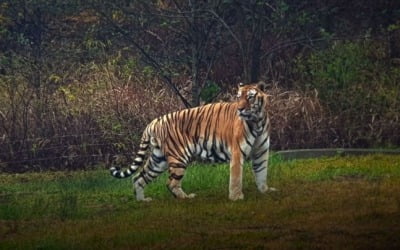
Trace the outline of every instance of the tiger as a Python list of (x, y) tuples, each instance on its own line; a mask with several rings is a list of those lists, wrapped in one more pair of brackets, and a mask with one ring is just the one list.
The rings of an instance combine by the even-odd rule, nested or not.
[[(111, 175), (117, 178), (124, 178), (134, 175), (132, 179), (134, 192), (138, 201), (151, 201), (151, 197), (145, 197), (143, 188), (168, 169), (169, 173), (167, 188), (176, 198), (183, 199), (196, 197), (195, 193), (185, 194), (181, 183), (188, 165), (194, 157), (198, 157), (215, 162), (230, 162), (229, 193), (229, 199), (234, 201), (243, 199), (242, 185), (243, 165), (245, 160), (249, 158), (252, 162), (252, 169), (257, 187), (260, 192), (274, 191), (277, 189), (267, 186), (268, 161), (270, 142), (270, 121), (268, 115), (269, 95), (265, 93), (266, 85), (263, 81), (257, 83), (245, 84), (239, 83), (236, 100), (231, 102), (219, 102), (173, 112), (155, 119), (147, 125), (142, 135), (138, 151), (131, 165), (124, 171), (114, 166), (110, 168)], [(147, 151), (151, 151), (143, 167)]]

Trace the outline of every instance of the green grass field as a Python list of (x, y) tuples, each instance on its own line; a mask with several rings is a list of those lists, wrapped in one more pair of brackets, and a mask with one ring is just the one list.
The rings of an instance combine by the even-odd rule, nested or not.
[(339, 157), (285, 162), (273, 157), (270, 162), (269, 184), (280, 191), (261, 195), (256, 189), (250, 167), (245, 165), (244, 188), (245, 200), (234, 202), (228, 200), (229, 165), (195, 164), (188, 169), (183, 184), (186, 191), (196, 193), (197, 197), (191, 200), (175, 200), (165, 186), (167, 175), (163, 175), (146, 189), (146, 194), (156, 199), (149, 203), (139, 203), (133, 199), (130, 179), (120, 180), (112, 178), (107, 170), (68, 172), (55, 172), (0, 175), (0, 249), (211, 249), (315, 249), (400, 249), (400, 156), (372, 155), (360, 157)]

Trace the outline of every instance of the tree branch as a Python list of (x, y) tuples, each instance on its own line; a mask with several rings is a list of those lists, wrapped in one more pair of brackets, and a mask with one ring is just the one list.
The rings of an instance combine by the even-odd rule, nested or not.
[(124, 38), (131, 42), (134, 47), (139, 50), (139, 51), (146, 59), (150, 65), (151, 66), (156, 69), (163, 80), (173, 91), (179, 98), (185, 106), (186, 108), (190, 108), (191, 106), (189, 102), (181, 95), (178, 89), (173, 83), (171, 79), (167, 74), (163, 73), (163, 69), (162, 65), (155, 60), (152, 56), (148, 54), (145, 50), (139, 43), (135, 41), (129, 33), (114, 22), (105, 14), (107, 13), (102, 12), (98, 11), (104, 19), (116, 29), (119, 33), (123, 35)]
[(246, 63), (245, 54), (242, 43), (239, 39), (234, 33), (227, 23), (213, 10), (207, 10), (207, 12), (208, 12), (214, 16), (225, 28), (238, 45), (241, 53), (242, 58), (243, 68), (245, 75), (247, 75)]

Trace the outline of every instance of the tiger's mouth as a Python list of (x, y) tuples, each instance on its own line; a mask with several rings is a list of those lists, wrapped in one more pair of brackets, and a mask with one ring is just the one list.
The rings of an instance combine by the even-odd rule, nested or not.
[(252, 112), (248, 110), (238, 110), (238, 116), (244, 120), (248, 120), (252, 119)]

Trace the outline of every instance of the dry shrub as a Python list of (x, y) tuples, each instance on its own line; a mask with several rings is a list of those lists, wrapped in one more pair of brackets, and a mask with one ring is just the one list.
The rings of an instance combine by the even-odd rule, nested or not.
[(270, 96), (270, 101), (269, 112), (272, 129), (271, 127), (272, 147), (275, 149), (287, 149), (311, 147), (316, 147), (325, 145), (327, 138), (326, 134), (320, 128), (326, 123), (324, 110), (320, 103), (316, 92), (304, 93), (296, 91), (290, 91), (280, 88), (275, 84), (267, 91)]
[(4, 95), (0, 111), (1, 115), (0, 134), (0, 171), (21, 172), (54, 169), (81, 169), (92, 165), (109, 161), (113, 156), (123, 156), (128, 159), (135, 148), (145, 126), (153, 119), (163, 114), (180, 109), (180, 104), (171, 93), (164, 88), (163, 83), (153, 76), (145, 76), (139, 72), (132, 72), (128, 75), (122, 73), (116, 65), (110, 64), (103, 65), (88, 65), (77, 70), (74, 75), (69, 77), (73, 80), (52, 89), (43, 89), (41, 98), (37, 96), (34, 89), (29, 89), (24, 82), (14, 83), (19, 86), (25, 86), (23, 90), (12, 96), (2, 88), (0, 92)]
[(73, 85), (69, 86), (70, 92), (74, 93), (72, 98), (68, 106), (68, 110), (78, 110), (78, 113), (86, 114), (92, 117), (96, 124), (94, 137), (100, 141), (98, 149), (98, 155), (100, 155), (100, 162), (108, 162), (116, 159), (125, 162), (129, 161), (132, 155), (136, 150), (143, 131), (147, 124), (153, 119), (167, 113), (178, 110), (182, 108), (181, 104), (170, 91), (166, 89), (163, 83), (155, 76), (146, 77), (136, 72), (126, 76), (120, 73), (114, 65), (106, 65), (97, 68), (91, 73), (85, 75), (86, 80), (82, 80)]
[(350, 106), (345, 110), (340, 113), (334, 112), (321, 102), (317, 91), (310, 92), (292, 91), (285, 90), (274, 85), (267, 93), (271, 95), (269, 111), (272, 126), (271, 133), (271, 141), (273, 149), (278, 150), (286, 149), (307, 148), (350, 147), (360, 148), (381, 147), (392, 147), (400, 144), (400, 125), (398, 112), (391, 107), (386, 109), (382, 108), (379, 112), (366, 105), (363, 109)]

